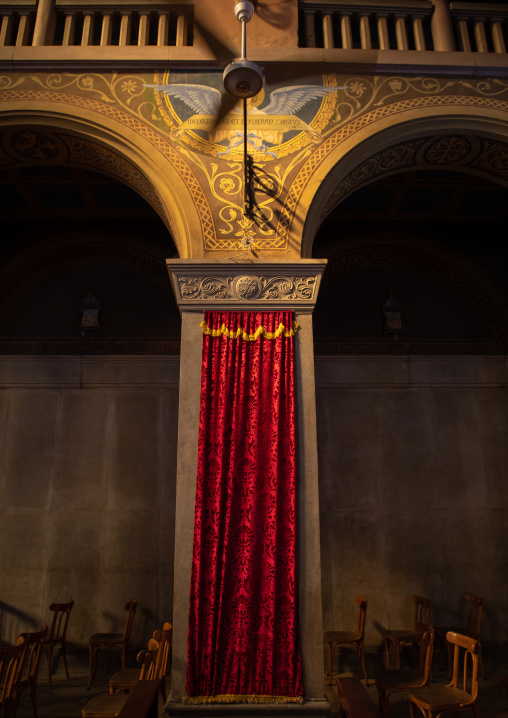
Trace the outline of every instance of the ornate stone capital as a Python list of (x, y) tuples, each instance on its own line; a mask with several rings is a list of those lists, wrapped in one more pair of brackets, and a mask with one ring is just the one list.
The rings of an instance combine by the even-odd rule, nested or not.
[(230, 259), (225, 260), (207, 259), (172, 259), (167, 261), (168, 270), (176, 299), (181, 311), (202, 311), (217, 308), (228, 310), (271, 310), (292, 309), (302, 312), (312, 312), (316, 302), (321, 278), (326, 266), (326, 260), (316, 259), (307, 259), (288, 261), (276, 261), (256, 260), (240, 262)]

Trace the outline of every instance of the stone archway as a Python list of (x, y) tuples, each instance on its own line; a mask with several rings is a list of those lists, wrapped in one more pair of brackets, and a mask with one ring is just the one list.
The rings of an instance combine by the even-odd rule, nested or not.
[(303, 189), (296, 203), (292, 222), (303, 223), (301, 253), (303, 257), (312, 257), (312, 244), (318, 228), (330, 211), (352, 192), (386, 174), (401, 172), (410, 168), (455, 169), (484, 177), (508, 187), (508, 144), (506, 140), (506, 121), (500, 122), (503, 116), (508, 118), (508, 105), (492, 112), (482, 107), (470, 108), (468, 115), (463, 107), (439, 108), (458, 111), (452, 114), (434, 114), (430, 108), (404, 111), (391, 126), (379, 119), (359, 128), (353, 128), (349, 134), (346, 127), (340, 134), (344, 136), (334, 146)]
[(182, 167), (183, 161), (162, 138), (156, 138), (138, 121), (135, 127), (125, 126), (122, 117), (105, 118), (87, 109), (80, 108), (79, 117), (72, 113), (72, 108), (62, 104), (57, 109), (53, 103), (41, 103), (41, 108), (35, 101), (13, 102), (3, 102), (0, 115), (0, 167), (8, 167), (14, 164), (69, 164), (88, 168), (108, 174), (131, 187), (151, 205), (163, 220), (172, 236), (180, 257), (189, 257), (201, 254), (203, 220), (198, 213), (195, 195), (200, 192), (197, 183), (191, 181)]

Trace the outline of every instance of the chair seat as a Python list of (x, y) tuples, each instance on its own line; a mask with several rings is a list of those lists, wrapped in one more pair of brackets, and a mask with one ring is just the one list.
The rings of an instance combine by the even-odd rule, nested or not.
[(425, 687), (409, 689), (409, 697), (419, 705), (428, 710), (439, 711), (456, 708), (461, 704), (467, 704), (471, 702), (471, 694), (458, 688), (447, 686), (431, 685)]
[(407, 642), (420, 641), (422, 637), (422, 632), (418, 631), (401, 629), (399, 630), (391, 630), (387, 631), (387, 635), (392, 639)]
[(89, 643), (117, 643), (122, 642), (124, 637), (123, 634), (117, 633), (97, 633), (92, 635), (89, 639)]
[(113, 694), (105, 693), (94, 697), (85, 705), (82, 711), (82, 718), (114, 718), (120, 711), (123, 707), (128, 697), (126, 694)]
[(354, 642), (360, 640), (361, 637), (359, 632), (355, 631), (328, 631), (324, 633), (324, 637), (325, 641), (338, 642)]
[(117, 691), (126, 690), (134, 686), (140, 678), (140, 668), (131, 668), (129, 669), (124, 669), (117, 672), (109, 679), (110, 693), (116, 693)]

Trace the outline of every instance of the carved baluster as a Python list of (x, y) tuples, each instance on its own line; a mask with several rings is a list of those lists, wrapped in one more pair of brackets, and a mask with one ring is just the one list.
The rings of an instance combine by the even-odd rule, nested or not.
[(2, 14), (2, 20), (0, 28), (0, 46), (7, 46), (11, 44), (12, 37), (13, 31), (13, 16), (11, 12), (6, 12)]
[(370, 14), (360, 14), (360, 31), (361, 45), (362, 49), (372, 49), (372, 44), (370, 26)]
[(415, 49), (418, 51), (426, 51), (426, 44), (424, 31), (423, 24), (423, 16), (413, 16), (413, 33), (415, 45)]
[(434, 10), (431, 19), (431, 26), (434, 50), (437, 51), (455, 51), (455, 45), (453, 35), (453, 31), (448, 0), (431, 0), (434, 6)]
[(386, 50), (390, 49), (387, 15), (385, 14), (377, 14), (378, 35), (379, 41), (379, 50)]
[(158, 21), (158, 29), (157, 46), (168, 46), (169, 28), (169, 14), (166, 12), (159, 12)]
[(119, 46), (126, 46), (130, 44), (131, 27), (132, 17), (130, 11), (125, 11), (121, 13), (120, 35), (119, 38)]
[(74, 12), (65, 12), (65, 18), (64, 29), (62, 41), (62, 46), (73, 46), (75, 41), (76, 20), (76, 16)]
[(37, 8), (32, 45), (36, 46), (53, 45), (56, 16), (54, 4), (54, 0), (39, 0)]
[(83, 22), (83, 26), (81, 42), (81, 46), (92, 46), (93, 44), (94, 13), (89, 11), (84, 13)]
[(102, 18), (100, 46), (110, 46), (112, 43), (113, 17), (112, 12), (102, 12)]
[(305, 9), (304, 12), (305, 41), (305, 47), (310, 48), (314, 48), (316, 47), (314, 11)]
[(406, 25), (406, 19), (404, 14), (397, 14), (395, 17), (396, 41), (398, 50), (409, 50), (408, 41)]
[(149, 44), (149, 27), (150, 17), (149, 13), (145, 12), (140, 12), (139, 17), (138, 46), (145, 46)]
[(188, 22), (187, 16), (184, 13), (180, 13), (177, 18), (176, 41), (176, 46), (179, 47), (187, 46)]
[(460, 45), (460, 49), (464, 52), (471, 52), (471, 45), (469, 33), (468, 22), (468, 18), (464, 16), (460, 16), (457, 18), (458, 26), (458, 33)]
[(351, 13), (345, 13), (341, 12), (341, 40), (343, 49), (352, 49), (353, 47), (352, 35), (351, 20)]
[(16, 40), (16, 46), (26, 46), (29, 44), (30, 30), (30, 12), (19, 12), (19, 22)]
[(503, 35), (502, 24), (502, 18), (493, 18), (491, 22), (491, 27), (492, 39), (495, 53), (506, 53), (506, 48)]
[(488, 52), (488, 46), (483, 18), (474, 18), (474, 31), (476, 46), (476, 51), (482, 53)]
[(322, 21), (323, 25), (324, 49), (333, 49), (334, 47), (333, 17), (333, 13), (330, 11), (323, 11)]

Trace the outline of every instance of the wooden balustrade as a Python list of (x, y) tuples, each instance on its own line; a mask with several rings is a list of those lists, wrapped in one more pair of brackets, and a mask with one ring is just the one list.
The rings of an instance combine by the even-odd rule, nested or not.
[(27, 46), (32, 44), (33, 34), (36, 16), (36, 0), (32, 2), (26, 2), (18, 5), (10, 4), (6, 7), (0, 6), (0, 47), (8, 45), (17, 46)]
[(59, 46), (170, 46), (183, 47), (192, 44), (192, 4), (152, 3), (148, 6), (117, 0), (110, 1), (106, 4), (98, 0), (86, 0), (86, 4), (77, 0), (58, 0), (47, 9), (47, 3), (24, 1), (23, 5), (0, 1), (0, 46), (40, 45)]
[(374, 49), (386, 50), (390, 49), (407, 50), (432, 50), (432, 37), (430, 29), (430, 20), (434, 6), (430, 0), (406, 0), (387, 3), (374, 0), (369, 2), (361, 0), (306, 0), (301, 5), (300, 23), (302, 28), (300, 44), (306, 47), (314, 47), (369, 50)]
[(329, 49), (396, 50), (432, 51), (440, 50), (489, 53), (507, 53), (508, 4), (469, 2), (452, 2), (448, 4), (445, 0), (393, 0), (389, 2), (378, 0), (305, 0), (300, 5), (300, 45), (304, 47)]
[(457, 49), (464, 52), (499, 53), (505, 54), (507, 50), (508, 12), (508, 4), (460, 2), (452, 2), (449, 7), (456, 36)]

